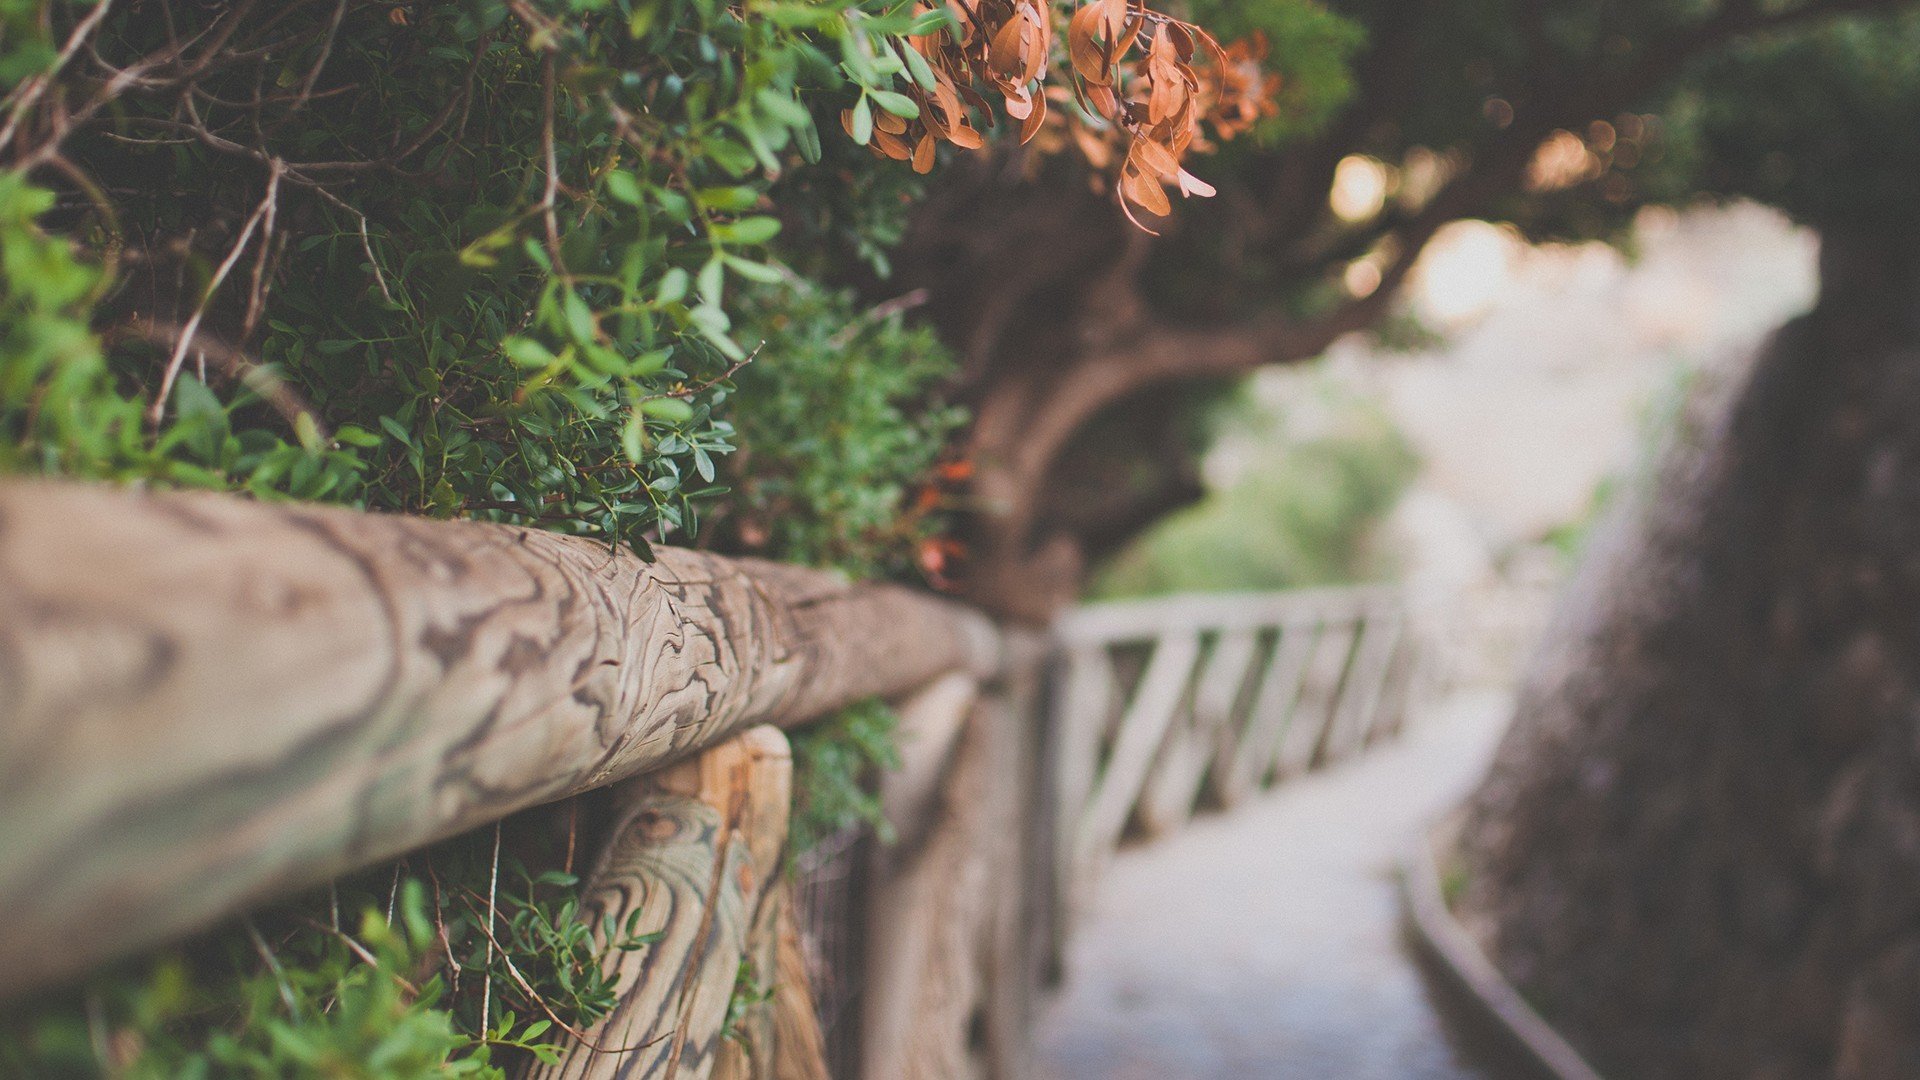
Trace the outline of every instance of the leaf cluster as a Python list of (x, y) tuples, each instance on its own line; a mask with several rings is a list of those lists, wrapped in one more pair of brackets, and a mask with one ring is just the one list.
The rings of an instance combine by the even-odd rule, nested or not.
[[(371, 871), (155, 954), (94, 973), (80, 988), (0, 1021), (0, 1075), (39, 1077), (213, 1078), (355, 1077), (370, 1080), (410, 1080), (426, 1076), (502, 1079), (515, 1059), (555, 1060), (555, 1036), (585, 1028), (612, 1008), (616, 1000), (594, 932), (618, 951), (644, 948), (654, 939), (628, 926), (594, 926), (578, 916), (577, 878), (556, 868), (534, 874), (512, 851), (493, 861), (490, 829), (415, 856), (400, 866)], [(528, 852), (550, 861), (555, 853), (537, 848)]]
[(876, 698), (851, 705), (826, 721), (795, 734), (792, 741), (796, 781), (794, 808), (790, 826), (789, 853), (795, 855), (814, 849), (823, 840), (848, 827), (863, 826), (872, 828), (884, 843), (891, 840), (891, 831), (871, 779), (879, 770), (899, 767), (900, 761), (895, 739), (898, 717), (889, 706)]

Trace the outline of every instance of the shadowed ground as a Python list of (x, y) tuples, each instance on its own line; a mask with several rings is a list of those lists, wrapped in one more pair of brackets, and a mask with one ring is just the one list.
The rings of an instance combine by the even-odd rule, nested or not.
[(1491, 1076), (1464, 1061), (1448, 1040), (1418, 972), (1402, 947), (1392, 868), (1426, 822), (1455, 804), (1482, 773), (1508, 716), (1509, 699), (1499, 693), (1454, 696), (1417, 718), (1403, 739), (1326, 772), (1296, 779), (1226, 815), (1202, 815), (1186, 830), (1160, 842), (1126, 849), (1113, 861), (1076, 933), (1069, 959), (1069, 984), (1047, 1012), (1039, 1036), (1041, 1075), (1051, 1080), (1459, 1080)]

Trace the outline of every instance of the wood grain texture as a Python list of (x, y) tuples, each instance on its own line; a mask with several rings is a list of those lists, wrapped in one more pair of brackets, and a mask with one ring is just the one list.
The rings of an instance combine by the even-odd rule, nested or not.
[(993, 630), (960, 607), (894, 587), (849, 585), (826, 573), (663, 548), (653, 564), (584, 539), (501, 525), (426, 520), (196, 494), (157, 495), (68, 483), (0, 481), (0, 911), (0, 1000), (225, 915), (505, 815), (671, 762), (759, 721), (802, 722), (862, 696), (903, 692), (949, 670), (989, 671), (998, 661)]
[(783, 887), (775, 940), (776, 979), (772, 1001), (773, 1040), (772, 1072), (754, 1074), (763, 1080), (830, 1080), (825, 1045), (809, 980), (807, 964), (789, 890)]
[(682, 764), (632, 782), (622, 794), (620, 822), (587, 887), (581, 918), (597, 928), (610, 916), (615, 926), (663, 936), (639, 950), (610, 952), (606, 961), (620, 996), (615, 1008), (572, 1044), (557, 1065), (530, 1067), (523, 1080), (705, 1080), (723, 1059), (732, 1061), (730, 1080), (750, 1077), (746, 1055), (728, 1040), (727, 1015), (743, 958), (753, 959), (756, 930), (764, 942), (761, 972), (771, 978), (771, 920), (762, 923), (763, 904), (778, 884), (791, 800), (791, 757), (785, 737), (774, 728), (756, 727)]

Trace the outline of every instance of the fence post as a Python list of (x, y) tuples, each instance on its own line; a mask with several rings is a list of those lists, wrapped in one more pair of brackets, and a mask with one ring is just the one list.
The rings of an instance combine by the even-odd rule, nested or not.
[[(612, 1011), (570, 1043), (557, 1065), (534, 1065), (523, 1074), (526, 1080), (604, 1080), (635, 1075), (666, 1080), (704, 1080), (724, 1056), (727, 1017), (742, 959), (756, 953), (763, 964), (773, 952), (752, 947), (755, 929), (767, 930), (763, 904), (776, 900), (791, 794), (791, 758), (785, 738), (776, 728), (756, 727), (682, 764), (627, 783), (619, 793), (620, 819), (588, 886), (582, 916), (601, 938), (609, 925), (617, 938), (628, 930), (661, 935), (652, 943), (631, 951), (611, 951), (607, 960), (620, 996)], [(762, 966), (755, 976), (772, 981), (776, 973)], [(771, 1054), (772, 1046), (748, 1047), (752, 1054)], [(759, 1025), (762, 1039), (770, 1039), (771, 1025)]]

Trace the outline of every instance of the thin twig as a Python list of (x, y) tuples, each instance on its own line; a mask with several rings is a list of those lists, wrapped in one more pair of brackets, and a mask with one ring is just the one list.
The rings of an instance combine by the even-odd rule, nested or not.
[(828, 339), (827, 344), (832, 349), (842, 349), (851, 343), (865, 329), (892, 316), (914, 309), (926, 303), (932, 294), (924, 287), (915, 289), (874, 306), (854, 319)]
[(431, 860), (426, 861), (426, 868), (434, 893), (434, 914), (436, 929), (441, 942), (452, 974), (451, 983), (451, 991), (457, 995), (459, 988), (459, 981), (463, 968), (454, 955), (449, 932), (446, 927), (442, 912), (444, 904), (440, 882)]
[(403, 863), (396, 863), (390, 888), (390, 894), (385, 916), (385, 920), (389, 927), (393, 924), (398, 893), (400, 885)]
[(274, 230), (277, 214), (277, 200), (270, 204), (261, 227), (263, 239), (258, 248), (249, 291), (249, 297), (240, 335), (242, 341), (249, 340), (258, 324), (270, 286), (270, 280), (267, 270), (273, 251)]
[(260, 204), (246, 222), (239, 236), (211, 279), (198, 306), (184, 325), (178, 342), (167, 364), (158, 393), (148, 410), (148, 420), (151, 427), (157, 430), (164, 414), (166, 404), (190, 346), (214, 296), (233, 268), (257, 229), (266, 218), (277, 197), (283, 167), (278, 158), (272, 160), (265, 194)]
[(651, 394), (636, 399), (636, 404), (649, 401), (665, 399), (688, 399), (698, 395), (731, 378), (755, 359), (766, 343), (763, 339), (753, 350), (722, 373), (701, 383), (676, 391)]
[(296, 1021), (300, 1019), (300, 1011), (280, 962), (259, 932), (252, 919), (243, 917), (243, 925), (257, 951), (268, 966), (275, 978), (281, 998), (286, 1006), (290, 1017)]
[(542, 124), (542, 140), (545, 170), (545, 181), (541, 205), (550, 253), (559, 266), (560, 250), (556, 208), (558, 184), (557, 152), (555, 135), (556, 91), (554, 53), (548, 52), (543, 59), (543, 80), (544, 100)]
[(113, 1064), (111, 1050), (107, 1037), (104, 1007), (96, 990), (89, 989), (84, 996), (84, 1003), (90, 1048), (104, 1075), (110, 1072)]
[[(591, 1052), (598, 1054), (628, 1053), (649, 1047), (671, 1036), (672, 1031), (645, 1042), (622, 1047), (605, 1047), (591, 1038), (583, 1031), (563, 1021), (543, 997), (538, 993), (518, 970), (504, 946), (499, 946), (503, 961), (510, 975), (530, 1001), (539, 1007), (555, 1025), (565, 1031)], [(481, 914), (470, 900), (463, 900), (470, 912), (477, 917)], [(491, 947), (496, 944), (490, 929), (482, 929)], [(488, 923), (492, 922), (493, 912), (489, 903), (487, 914)]]
[[(332, 437), (325, 422), (310, 403), (269, 367), (238, 349), (202, 334), (194, 345), (196, 353), (214, 361), (227, 377), (237, 379), (285, 420), (290, 430), (299, 435), (301, 417), (311, 424), (322, 443), (330, 442)], [(122, 336), (136, 338), (172, 349), (182, 340), (183, 328), (178, 325), (147, 318), (137, 318), (110, 331), (107, 336), (110, 342)]]
[(492, 861), (487, 899), (486, 921), (483, 932), (487, 940), (483, 994), (481, 1031), (483, 1035), (490, 1029), (489, 1021), (490, 1009), (492, 964), (496, 945), (492, 931), (497, 886), (501, 832), (501, 824), (496, 820), (494, 829)]
[(302, 916), (298, 920), (313, 929), (325, 933), (331, 933), (344, 943), (355, 956), (368, 966), (386, 974), (410, 995), (418, 996), (420, 992), (419, 987), (398, 973), (382, 965), (376, 955), (350, 935), (336, 928), (330, 928), (310, 918)]
[(104, 20), (112, 4), (112, 0), (99, 0), (93, 10), (76, 25), (75, 29), (49, 69), (22, 84), (4, 128), (0, 128), (0, 149), (4, 149), (17, 133), (26, 113), (32, 109), (53, 83), (55, 78)]
[(563, 873), (572, 874), (576, 845), (578, 818), (579, 801), (577, 797), (568, 801), (568, 822), (567, 843), (563, 868)]
[(349, 207), (358, 219), (359, 229), (363, 249), (384, 299), (390, 304), (394, 303), (394, 299), (372, 248), (368, 231), (368, 222), (365, 215)]
[(347, 0), (338, 0), (316, 61), (303, 80), (297, 97), (289, 110), (296, 111), (305, 106), (310, 97), (333, 48), (348, 5)]

